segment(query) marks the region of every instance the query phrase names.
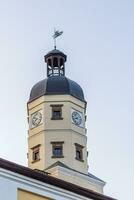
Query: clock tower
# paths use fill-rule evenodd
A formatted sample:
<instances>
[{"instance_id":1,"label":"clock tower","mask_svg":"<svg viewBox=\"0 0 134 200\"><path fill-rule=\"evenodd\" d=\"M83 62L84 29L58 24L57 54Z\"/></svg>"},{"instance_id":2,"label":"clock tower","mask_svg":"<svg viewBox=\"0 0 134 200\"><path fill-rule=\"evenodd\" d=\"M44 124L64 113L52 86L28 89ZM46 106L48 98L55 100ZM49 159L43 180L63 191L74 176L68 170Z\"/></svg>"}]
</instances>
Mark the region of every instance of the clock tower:
<instances>
[{"instance_id":1,"label":"clock tower","mask_svg":"<svg viewBox=\"0 0 134 200\"><path fill-rule=\"evenodd\" d=\"M98 179L93 176L89 176L88 170L87 155L88 157L87 148L87 140L85 123L86 103L84 96L83 91L79 84L71 80L65 76L65 64L67 57L64 53L60 51L55 48L44 56L47 67L47 78L36 83L31 90L29 100L27 105L29 126L28 135L28 166L33 169L43 170L58 178L71 182L96 191L102 193L104 184L105 184L102 180Z\"/></svg>"}]
</instances>

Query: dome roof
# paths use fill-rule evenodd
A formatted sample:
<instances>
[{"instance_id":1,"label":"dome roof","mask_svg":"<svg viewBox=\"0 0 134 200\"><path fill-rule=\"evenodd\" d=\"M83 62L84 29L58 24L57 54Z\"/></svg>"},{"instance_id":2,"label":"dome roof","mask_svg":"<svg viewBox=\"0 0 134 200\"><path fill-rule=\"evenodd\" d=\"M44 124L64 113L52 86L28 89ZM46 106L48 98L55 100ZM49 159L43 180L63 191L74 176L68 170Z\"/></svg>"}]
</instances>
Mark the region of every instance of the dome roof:
<instances>
[{"instance_id":1,"label":"dome roof","mask_svg":"<svg viewBox=\"0 0 134 200\"><path fill-rule=\"evenodd\" d=\"M67 58L67 57L63 52L57 49L53 49L53 50L48 52L45 56L45 61L48 57L52 56L57 55L59 55L65 58L65 62Z\"/></svg>"},{"instance_id":2,"label":"dome roof","mask_svg":"<svg viewBox=\"0 0 134 200\"><path fill-rule=\"evenodd\" d=\"M71 95L75 97L80 100L85 102L83 91L81 87L75 82L71 80L64 76L51 76L41 81L34 85L32 89L31 90L29 101L32 101L37 98L44 95L64 95L66 94Z\"/></svg>"}]
</instances>

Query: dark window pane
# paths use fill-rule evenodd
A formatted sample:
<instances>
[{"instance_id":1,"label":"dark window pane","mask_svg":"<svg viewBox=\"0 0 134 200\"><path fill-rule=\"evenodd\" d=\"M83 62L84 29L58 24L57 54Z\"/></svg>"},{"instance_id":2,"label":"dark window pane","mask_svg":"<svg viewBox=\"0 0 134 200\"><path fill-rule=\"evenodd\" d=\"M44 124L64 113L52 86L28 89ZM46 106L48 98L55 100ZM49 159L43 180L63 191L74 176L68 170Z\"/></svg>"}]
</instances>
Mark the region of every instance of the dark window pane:
<instances>
[{"instance_id":1,"label":"dark window pane","mask_svg":"<svg viewBox=\"0 0 134 200\"><path fill-rule=\"evenodd\" d=\"M62 156L62 147L54 147L53 150L53 156L60 157L58 156Z\"/></svg>"},{"instance_id":2,"label":"dark window pane","mask_svg":"<svg viewBox=\"0 0 134 200\"><path fill-rule=\"evenodd\" d=\"M34 160L38 160L39 158L39 152L36 152L34 155Z\"/></svg>"},{"instance_id":3,"label":"dark window pane","mask_svg":"<svg viewBox=\"0 0 134 200\"><path fill-rule=\"evenodd\" d=\"M39 150L35 150L37 151L33 151L33 161L36 161L40 159L39 157L40 155L39 154Z\"/></svg>"},{"instance_id":4,"label":"dark window pane","mask_svg":"<svg viewBox=\"0 0 134 200\"><path fill-rule=\"evenodd\" d=\"M55 111L54 109L53 114L53 118L60 118L61 116L61 112L59 111Z\"/></svg>"},{"instance_id":5,"label":"dark window pane","mask_svg":"<svg viewBox=\"0 0 134 200\"><path fill-rule=\"evenodd\" d=\"M76 153L76 158L78 159L82 159L82 157L81 152L77 150Z\"/></svg>"},{"instance_id":6,"label":"dark window pane","mask_svg":"<svg viewBox=\"0 0 134 200\"><path fill-rule=\"evenodd\" d=\"M83 150L84 146L80 145L76 143L75 142L76 154L76 159L80 161L83 161Z\"/></svg>"},{"instance_id":7,"label":"dark window pane","mask_svg":"<svg viewBox=\"0 0 134 200\"><path fill-rule=\"evenodd\" d=\"M62 106L64 105L50 105L52 108L52 118L50 118L56 120L63 119L62 116Z\"/></svg>"}]
</instances>

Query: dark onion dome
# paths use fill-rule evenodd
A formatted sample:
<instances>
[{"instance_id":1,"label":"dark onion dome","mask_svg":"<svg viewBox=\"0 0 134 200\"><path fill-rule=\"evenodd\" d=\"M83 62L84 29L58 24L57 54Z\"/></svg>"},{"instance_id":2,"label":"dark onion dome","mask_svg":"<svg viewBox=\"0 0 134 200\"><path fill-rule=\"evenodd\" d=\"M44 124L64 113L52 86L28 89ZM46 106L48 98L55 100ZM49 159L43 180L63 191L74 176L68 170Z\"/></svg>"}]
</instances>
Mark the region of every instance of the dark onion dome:
<instances>
[{"instance_id":1,"label":"dark onion dome","mask_svg":"<svg viewBox=\"0 0 134 200\"><path fill-rule=\"evenodd\" d=\"M76 98L84 102L85 102L83 91L81 87L75 82L71 80L64 76L51 76L35 84L31 90L30 97L29 101L32 101L39 97L43 96L44 95L71 95Z\"/></svg>"}]
</instances>

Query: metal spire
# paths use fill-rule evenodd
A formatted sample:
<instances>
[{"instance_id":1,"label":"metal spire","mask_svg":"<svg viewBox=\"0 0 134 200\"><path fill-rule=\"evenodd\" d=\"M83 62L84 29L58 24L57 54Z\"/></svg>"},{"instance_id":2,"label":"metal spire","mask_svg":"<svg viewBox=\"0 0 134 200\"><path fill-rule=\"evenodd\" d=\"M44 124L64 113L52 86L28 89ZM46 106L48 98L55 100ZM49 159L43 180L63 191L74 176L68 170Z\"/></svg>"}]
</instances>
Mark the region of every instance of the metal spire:
<instances>
[{"instance_id":1,"label":"metal spire","mask_svg":"<svg viewBox=\"0 0 134 200\"><path fill-rule=\"evenodd\" d=\"M56 49L56 38L63 34L63 31L61 31L54 29L54 33L52 37L53 37L54 41L54 49Z\"/></svg>"}]
</instances>

